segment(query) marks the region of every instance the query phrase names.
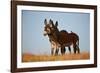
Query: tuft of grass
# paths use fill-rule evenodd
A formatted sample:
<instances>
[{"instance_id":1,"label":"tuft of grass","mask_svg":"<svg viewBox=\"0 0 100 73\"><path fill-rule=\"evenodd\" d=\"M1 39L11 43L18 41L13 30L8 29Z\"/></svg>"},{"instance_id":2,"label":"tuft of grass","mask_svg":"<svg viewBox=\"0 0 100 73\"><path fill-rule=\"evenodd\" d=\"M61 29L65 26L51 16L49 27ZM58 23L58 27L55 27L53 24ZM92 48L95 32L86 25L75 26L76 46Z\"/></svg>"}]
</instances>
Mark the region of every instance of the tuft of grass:
<instances>
[{"instance_id":1,"label":"tuft of grass","mask_svg":"<svg viewBox=\"0 0 100 73\"><path fill-rule=\"evenodd\" d=\"M22 56L22 62L35 62L48 61L56 61L69 60L81 60L90 59L90 53L86 52L83 52L79 54L70 54L60 55L54 56L50 55L52 56L44 55L39 55L25 54L25 52Z\"/></svg>"}]
</instances>

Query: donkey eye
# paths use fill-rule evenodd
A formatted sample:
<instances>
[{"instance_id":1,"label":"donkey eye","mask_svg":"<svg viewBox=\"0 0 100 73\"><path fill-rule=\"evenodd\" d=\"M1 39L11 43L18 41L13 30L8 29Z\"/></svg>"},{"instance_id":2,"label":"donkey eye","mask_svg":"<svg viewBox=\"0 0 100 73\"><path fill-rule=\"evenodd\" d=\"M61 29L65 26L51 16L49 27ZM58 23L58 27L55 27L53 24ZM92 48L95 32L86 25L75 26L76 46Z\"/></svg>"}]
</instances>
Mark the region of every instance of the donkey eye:
<instances>
[{"instance_id":1,"label":"donkey eye","mask_svg":"<svg viewBox=\"0 0 100 73\"><path fill-rule=\"evenodd\" d=\"M47 30L50 30L48 27Z\"/></svg>"}]
</instances>

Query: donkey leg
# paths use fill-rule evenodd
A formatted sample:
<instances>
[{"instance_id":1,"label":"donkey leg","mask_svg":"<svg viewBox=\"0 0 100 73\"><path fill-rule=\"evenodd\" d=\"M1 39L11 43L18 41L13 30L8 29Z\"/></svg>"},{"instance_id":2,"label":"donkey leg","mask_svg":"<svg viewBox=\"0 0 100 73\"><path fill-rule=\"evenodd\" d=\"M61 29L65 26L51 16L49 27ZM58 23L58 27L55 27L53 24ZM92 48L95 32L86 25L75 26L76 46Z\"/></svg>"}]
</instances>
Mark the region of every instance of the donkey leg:
<instances>
[{"instance_id":1,"label":"donkey leg","mask_svg":"<svg viewBox=\"0 0 100 73\"><path fill-rule=\"evenodd\" d=\"M55 48L51 43L51 55L54 55L54 48Z\"/></svg>"},{"instance_id":2,"label":"donkey leg","mask_svg":"<svg viewBox=\"0 0 100 73\"><path fill-rule=\"evenodd\" d=\"M53 47L51 50L51 55L55 54L54 53Z\"/></svg>"},{"instance_id":3,"label":"donkey leg","mask_svg":"<svg viewBox=\"0 0 100 73\"><path fill-rule=\"evenodd\" d=\"M55 44L52 40L51 45L51 55L55 55L55 47L56 49Z\"/></svg>"},{"instance_id":4,"label":"donkey leg","mask_svg":"<svg viewBox=\"0 0 100 73\"><path fill-rule=\"evenodd\" d=\"M71 55L71 49L69 45L68 48Z\"/></svg>"},{"instance_id":5,"label":"donkey leg","mask_svg":"<svg viewBox=\"0 0 100 73\"><path fill-rule=\"evenodd\" d=\"M74 50L74 54L76 54L76 49L77 51L76 45L73 46Z\"/></svg>"},{"instance_id":6,"label":"donkey leg","mask_svg":"<svg viewBox=\"0 0 100 73\"><path fill-rule=\"evenodd\" d=\"M80 53L80 49L78 45L76 45L78 53Z\"/></svg>"},{"instance_id":7,"label":"donkey leg","mask_svg":"<svg viewBox=\"0 0 100 73\"><path fill-rule=\"evenodd\" d=\"M64 46L63 50L64 48L64 55L66 52L66 48Z\"/></svg>"},{"instance_id":8,"label":"donkey leg","mask_svg":"<svg viewBox=\"0 0 100 73\"><path fill-rule=\"evenodd\" d=\"M55 55L58 55L59 49L59 48L56 42L55 47Z\"/></svg>"},{"instance_id":9,"label":"donkey leg","mask_svg":"<svg viewBox=\"0 0 100 73\"><path fill-rule=\"evenodd\" d=\"M64 50L61 46L61 54L63 55L64 54Z\"/></svg>"},{"instance_id":10,"label":"donkey leg","mask_svg":"<svg viewBox=\"0 0 100 73\"><path fill-rule=\"evenodd\" d=\"M58 47L55 51L55 55L58 55L59 50Z\"/></svg>"},{"instance_id":11,"label":"donkey leg","mask_svg":"<svg viewBox=\"0 0 100 73\"><path fill-rule=\"evenodd\" d=\"M61 48L61 53L62 55L65 54L66 49L65 48L63 45Z\"/></svg>"}]
</instances>

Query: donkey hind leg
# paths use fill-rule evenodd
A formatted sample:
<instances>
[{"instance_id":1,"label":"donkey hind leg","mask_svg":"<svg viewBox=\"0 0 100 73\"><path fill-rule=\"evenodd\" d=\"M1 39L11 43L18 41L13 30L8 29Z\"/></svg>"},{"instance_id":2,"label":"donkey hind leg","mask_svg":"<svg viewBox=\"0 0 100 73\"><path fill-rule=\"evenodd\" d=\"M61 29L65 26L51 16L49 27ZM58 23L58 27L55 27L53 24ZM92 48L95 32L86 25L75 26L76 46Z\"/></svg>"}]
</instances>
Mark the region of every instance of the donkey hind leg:
<instances>
[{"instance_id":1,"label":"donkey hind leg","mask_svg":"<svg viewBox=\"0 0 100 73\"><path fill-rule=\"evenodd\" d=\"M71 55L71 49L69 45L68 48L68 49Z\"/></svg>"},{"instance_id":2,"label":"donkey hind leg","mask_svg":"<svg viewBox=\"0 0 100 73\"><path fill-rule=\"evenodd\" d=\"M80 52L79 43L79 39L76 44L76 49L79 54Z\"/></svg>"},{"instance_id":3,"label":"donkey hind leg","mask_svg":"<svg viewBox=\"0 0 100 73\"><path fill-rule=\"evenodd\" d=\"M73 44L74 54L76 54L77 49L75 44L74 46Z\"/></svg>"},{"instance_id":4,"label":"donkey hind leg","mask_svg":"<svg viewBox=\"0 0 100 73\"><path fill-rule=\"evenodd\" d=\"M76 50L77 48L78 53L80 53L80 49L78 45L76 45Z\"/></svg>"},{"instance_id":5,"label":"donkey hind leg","mask_svg":"<svg viewBox=\"0 0 100 73\"><path fill-rule=\"evenodd\" d=\"M65 54L66 50L67 49L63 46L61 46L61 53L62 55Z\"/></svg>"}]
</instances>

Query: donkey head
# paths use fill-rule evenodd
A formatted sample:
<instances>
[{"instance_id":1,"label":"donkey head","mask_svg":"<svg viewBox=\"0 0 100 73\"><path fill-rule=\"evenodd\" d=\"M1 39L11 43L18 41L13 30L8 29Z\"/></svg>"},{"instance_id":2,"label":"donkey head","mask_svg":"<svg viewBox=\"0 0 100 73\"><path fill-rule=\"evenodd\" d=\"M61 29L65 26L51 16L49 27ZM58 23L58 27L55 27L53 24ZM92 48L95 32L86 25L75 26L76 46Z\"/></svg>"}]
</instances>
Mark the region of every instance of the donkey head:
<instances>
[{"instance_id":1,"label":"donkey head","mask_svg":"<svg viewBox=\"0 0 100 73\"><path fill-rule=\"evenodd\" d=\"M56 26L57 28L58 22L56 22L55 26L53 22L50 18L49 22L49 24L45 18L44 23L45 24L44 31L44 36L49 35L54 33L56 29L55 30Z\"/></svg>"}]
</instances>

